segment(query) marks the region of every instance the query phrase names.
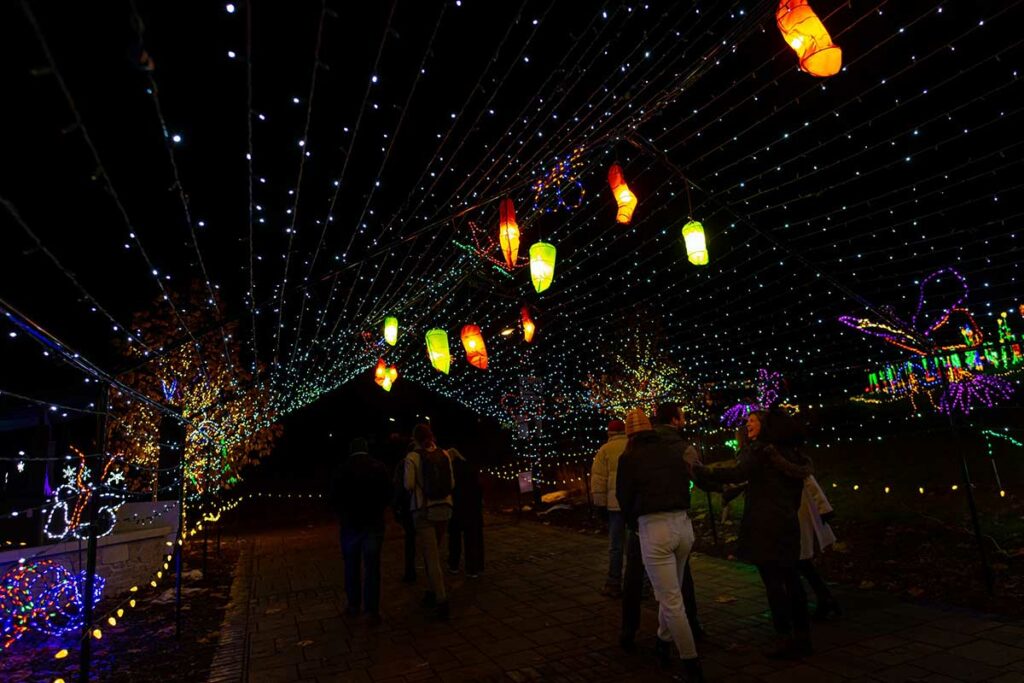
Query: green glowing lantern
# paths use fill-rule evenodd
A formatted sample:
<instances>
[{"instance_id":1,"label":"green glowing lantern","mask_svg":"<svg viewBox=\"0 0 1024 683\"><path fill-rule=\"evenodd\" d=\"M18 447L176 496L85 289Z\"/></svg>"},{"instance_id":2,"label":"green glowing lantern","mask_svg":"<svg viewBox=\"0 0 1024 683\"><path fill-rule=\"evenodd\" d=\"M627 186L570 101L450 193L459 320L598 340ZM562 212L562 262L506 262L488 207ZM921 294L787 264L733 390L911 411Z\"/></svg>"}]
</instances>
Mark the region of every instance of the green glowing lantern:
<instances>
[{"instance_id":1,"label":"green glowing lantern","mask_svg":"<svg viewBox=\"0 0 1024 683\"><path fill-rule=\"evenodd\" d=\"M556 255L556 247L550 243L538 242L531 246L529 254L531 277L534 287L539 294L549 288L553 280Z\"/></svg>"},{"instance_id":2,"label":"green glowing lantern","mask_svg":"<svg viewBox=\"0 0 1024 683\"><path fill-rule=\"evenodd\" d=\"M443 373L449 374L451 358L447 333L443 330L438 328L430 329L426 334L426 341L428 356L433 367Z\"/></svg>"},{"instance_id":3,"label":"green glowing lantern","mask_svg":"<svg viewBox=\"0 0 1024 683\"><path fill-rule=\"evenodd\" d=\"M685 224L682 230L682 235L684 239L689 262L694 265L707 265L709 261L705 235L702 224L698 221L691 220Z\"/></svg>"},{"instance_id":4,"label":"green glowing lantern","mask_svg":"<svg viewBox=\"0 0 1024 683\"><path fill-rule=\"evenodd\" d=\"M396 316L386 316L384 323L383 332L385 341L392 346L396 345L398 334L398 321Z\"/></svg>"}]
</instances>

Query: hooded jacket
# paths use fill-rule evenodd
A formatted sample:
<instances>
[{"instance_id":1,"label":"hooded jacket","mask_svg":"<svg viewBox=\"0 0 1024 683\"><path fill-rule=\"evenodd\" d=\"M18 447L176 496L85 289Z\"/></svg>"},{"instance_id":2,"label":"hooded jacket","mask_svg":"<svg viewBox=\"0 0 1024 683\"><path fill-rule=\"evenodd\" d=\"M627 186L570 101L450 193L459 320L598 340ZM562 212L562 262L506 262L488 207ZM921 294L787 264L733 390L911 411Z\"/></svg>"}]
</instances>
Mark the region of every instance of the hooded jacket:
<instances>
[{"instance_id":1,"label":"hooded jacket","mask_svg":"<svg viewBox=\"0 0 1024 683\"><path fill-rule=\"evenodd\" d=\"M621 509L616 493L617 472L619 460L627 445L627 438L624 432L609 432L608 441L600 447L593 462L591 474L591 492L593 504L600 507L606 507L610 511L617 511Z\"/></svg>"}]
</instances>

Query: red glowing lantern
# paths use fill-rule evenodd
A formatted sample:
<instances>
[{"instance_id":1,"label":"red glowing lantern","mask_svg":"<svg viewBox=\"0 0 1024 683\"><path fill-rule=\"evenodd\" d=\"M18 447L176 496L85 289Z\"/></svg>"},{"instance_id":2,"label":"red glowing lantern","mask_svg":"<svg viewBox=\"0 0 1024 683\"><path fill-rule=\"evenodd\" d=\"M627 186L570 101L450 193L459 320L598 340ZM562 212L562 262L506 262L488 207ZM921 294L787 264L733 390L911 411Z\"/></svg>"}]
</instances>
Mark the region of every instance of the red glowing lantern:
<instances>
[{"instance_id":1,"label":"red glowing lantern","mask_svg":"<svg viewBox=\"0 0 1024 683\"><path fill-rule=\"evenodd\" d=\"M633 213L637 204L637 198L630 190L624 179L621 166L615 162L610 168L608 174L608 181L617 203L618 207L618 211L616 219L619 224L626 224L630 223Z\"/></svg>"},{"instance_id":2,"label":"red glowing lantern","mask_svg":"<svg viewBox=\"0 0 1024 683\"><path fill-rule=\"evenodd\" d=\"M383 358L380 358L374 370L374 376L376 384L383 385L384 382L387 375L387 367Z\"/></svg>"},{"instance_id":3,"label":"red glowing lantern","mask_svg":"<svg viewBox=\"0 0 1024 683\"><path fill-rule=\"evenodd\" d=\"M520 232L516 221L513 203L509 197L500 201L499 243L506 263L509 268L513 268L517 260L520 241Z\"/></svg>"},{"instance_id":4,"label":"red glowing lantern","mask_svg":"<svg viewBox=\"0 0 1024 683\"><path fill-rule=\"evenodd\" d=\"M461 335L461 339L467 355L468 362L475 367L482 370L486 370L488 363L487 353L481 329L478 325L467 325L462 328Z\"/></svg>"},{"instance_id":5,"label":"red glowing lantern","mask_svg":"<svg viewBox=\"0 0 1024 683\"><path fill-rule=\"evenodd\" d=\"M801 70L818 77L829 77L839 72L842 66L842 50L833 44L826 29L806 0L781 0L776 11L777 25L787 43L797 54Z\"/></svg>"},{"instance_id":6,"label":"red glowing lantern","mask_svg":"<svg viewBox=\"0 0 1024 683\"><path fill-rule=\"evenodd\" d=\"M523 306L521 310L521 318L524 340L528 343L532 342L536 328L535 324L530 315L527 307Z\"/></svg>"}]
</instances>

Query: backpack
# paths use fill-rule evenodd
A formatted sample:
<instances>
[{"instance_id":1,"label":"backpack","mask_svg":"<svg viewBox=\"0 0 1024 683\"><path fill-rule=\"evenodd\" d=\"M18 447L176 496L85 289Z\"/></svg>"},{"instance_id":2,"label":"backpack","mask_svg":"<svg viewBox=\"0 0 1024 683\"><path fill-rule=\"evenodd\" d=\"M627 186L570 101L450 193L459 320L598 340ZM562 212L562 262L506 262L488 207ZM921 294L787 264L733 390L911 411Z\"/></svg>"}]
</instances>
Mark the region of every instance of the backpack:
<instances>
[{"instance_id":1,"label":"backpack","mask_svg":"<svg viewBox=\"0 0 1024 683\"><path fill-rule=\"evenodd\" d=\"M442 501L452 494L452 469L449 457L444 450L438 448L431 451L419 450L424 495L428 505L434 501Z\"/></svg>"}]
</instances>

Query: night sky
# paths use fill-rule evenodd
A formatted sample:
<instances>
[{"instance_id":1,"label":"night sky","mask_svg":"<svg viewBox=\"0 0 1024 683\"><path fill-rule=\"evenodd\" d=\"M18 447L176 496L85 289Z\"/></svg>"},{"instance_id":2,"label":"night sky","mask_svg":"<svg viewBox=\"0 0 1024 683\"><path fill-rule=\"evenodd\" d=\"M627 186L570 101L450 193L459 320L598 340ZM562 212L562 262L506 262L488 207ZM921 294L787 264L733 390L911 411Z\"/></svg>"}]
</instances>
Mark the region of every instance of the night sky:
<instances>
[{"instance_id":1,"label":"night sky","mask_svg":"<svg viewBox=\"0 0 1024 683\"><path fill-rule=\"evenodd\" d=\"M367 392L380 392L366 379L379 356L398 366L401 382L420 383L494 421L511 423L522 405L523 377L543 377L544 412L558 433L600 431L601 418L591 411L578 419L582 378L605 363L605 352L641 329L698 382L730 396L762 367L784 373L791 401L839 406L864 389L868 370L908 354L839 324L839 315L911 318L922 279L940 268L955 267L971 286L966 305L989 336L1001 311L1011 311L1018 336L1024 332L1019 285L1022 157L1021 2L813 2L843 55L843 71L825 80L803 73L775 26L775 2L619 2L175 3L6 3L0 12L6 123L0 130L3 151L1 300L109 374L121 372L132 314L195 282L206 293L211 330L231 321L246 364L277 393L281 414L291 413L358 377ZM0 390L79 406L96 399L87 375L50 354L21 327L4 323ZM498 202L511 197L523 236L518 269L497 267ZM542 239L558 247L554 283L545 293L534 293L526 261L529 245ZM631 223L619 226L606 175L616 160L640 202ZM492 357L484 372L467 365L457 335L468 322L481 325ZM429 368L422 337L433 326L448 330L453 358L449 377ZM690 216L704 223L710 265L690 265L680 231ZM926 309L951 306L956 282L946 278L927 293ZM537 340L527 346L516 328L524 304L538 322ZM398 346L385 347L378 331L388 313L402 322ZM569 171L537 193L533 184L570 156ZM4 395L0 407L14 411L28 402Z\"/></svg>"}]
</instances>

